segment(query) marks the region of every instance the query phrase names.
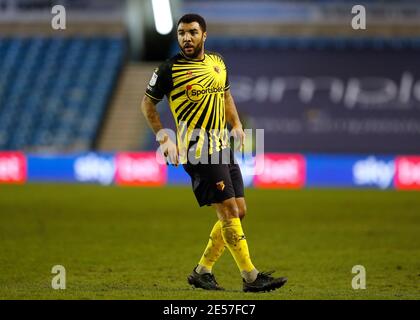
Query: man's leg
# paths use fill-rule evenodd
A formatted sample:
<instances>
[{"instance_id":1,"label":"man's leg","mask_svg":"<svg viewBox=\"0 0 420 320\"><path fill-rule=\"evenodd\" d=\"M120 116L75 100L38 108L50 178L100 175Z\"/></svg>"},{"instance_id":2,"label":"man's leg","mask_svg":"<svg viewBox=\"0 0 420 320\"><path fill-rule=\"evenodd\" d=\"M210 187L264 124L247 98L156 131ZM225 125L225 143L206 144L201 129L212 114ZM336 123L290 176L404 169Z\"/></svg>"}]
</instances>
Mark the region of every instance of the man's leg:
<instances>
[{"instance_id":1,"label":"man's leg","mask_svg":"<svg viewBox=\"0 0 420 320\"><path fill-rule=\"evenodd\" d=\"M241 224L239 217L240 206L241 208L243 218L246 208L244 198L230 198L218 204L213 204L217 211L220 220L222 224L222 234L226 244L234 258L237 264L243 278L243 290L246 292L257 292L274 290L281 287L287 282L287 278L283 277L275 278L271 276L271 272L259 272L254 266L251 261L247 243Z\"/></svg>"},{"instance_id":2,"label":"man's leg","mask_svg":"<svg viewBox=\"0 0 420 320\"><path fill-rule=\"evenodd\" d=\"M245 199L244 197L238 197L240 198L235 198L236 203L238 208L238 215L241 221L245 218L247 211L247 209Z\"/></svg>"},{"instance_id":3,"label":"man's leg","mask_svg":"<svg viewBox=\"0 0 420 320\"><path fill-rule=\"evenodd\" d=\"M214 203L213 206L216 210L220 221L221 221L222 228L221 232L226 245L234 258L241 273L246 282L254 282L258 275L258 271L253 264L251 260L248 247L239 216L239 209L235 198L230 198L220 203Z\"/></svg>"},{"instance_id":4,"label":"man's leg","mask_svg":"<svg viewBox=\"0 0 420 320\"><path fill-rule=\"evenodd\" d=\"M212 232L211 230L210 238L202 256L195 270L199 274L212 272L212 268L215 263L220 257L223 253L225 249L225 244L222 233L222 224L221 220L218 220L213 227ZM245 200L242 196L241 198L235 198L238 208L238 215L241 221L245 217L246 211L246 205Z\"/></svg>"},{"instance_id":5,"label":"man's leg","mask_svg":"<svg viewBox=\"0 0 420 320\"><path fill-rule=\"evenodd\" d=\"M211 241L208 245L199 264L188 278L188 282L196 287L211 290L221 290L216 281L213 274L208 272L222 253L219 249L222 244L220 239L224 239L224 244L232 254L244 279L244 291L268 291L281 287L285 282L286 278L273 278L267 273L259 272L253 265L250 258L247 244L240 221L244 216L246 212L246 206L244 197L242 176L238 165L222 165L218 166L202 166L194 167L190 166L184 167L191 177L194 193L201 207L202 206L211 202L215 208L220 222L214 226L211 236Z\"/></svg>"},{"instance_id":6,"label":"man's leg","mask_svg":"<svg viewBox=\"0 0 420 320\"><path fill-rule=\"evenodd\" d=\"M215 263L221 256L225 249L225 245L221 231L222 227L221 221L220 220L215 223L212 229L208 243L200 260L195 270L198 274L208 273L212 273L212 268Z\"/></svg>"}]
</instances>

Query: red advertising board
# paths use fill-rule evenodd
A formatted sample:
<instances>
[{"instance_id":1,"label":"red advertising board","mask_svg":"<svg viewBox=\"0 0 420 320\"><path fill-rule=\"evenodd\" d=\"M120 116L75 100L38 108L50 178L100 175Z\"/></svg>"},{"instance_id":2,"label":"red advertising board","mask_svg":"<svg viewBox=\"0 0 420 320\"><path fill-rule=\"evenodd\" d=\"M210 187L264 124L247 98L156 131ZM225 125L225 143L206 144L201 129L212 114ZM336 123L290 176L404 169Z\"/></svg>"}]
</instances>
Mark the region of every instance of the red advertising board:
<instances>
[{"instance_id":1,"label":"red advertising board","mask_svg":"<svg viewBox=\"0 0 420 320\"><path fill-rule=\"evenodd\" d=\"M161 186L166 184L167 178L167 166L160 161L158 163L155 152L143 152L141 153L118 153L116 156L116 173L115 180L116 184L120 185L143 186Z\"/></svg>"},{"instance_id":2,"label":"red advertising board","mask_svg":"<svg viewBox=\"0 0 420 320\"><path fill-rule=\"evenodd\" d=\"M20 152L0 152L0 183L22 183L26 182L27 176L27 169L26 158L24 154Z\"/></svg>"},{"instance_id":3,"label":"red advertising board","mask_svg":"<svg viewBox=\"0 0 420 320\"><path fill-rule=\"evenodd\" d=\"M420 189L420 156L399 156L396 158L396 162L395 186L396 189Z\"/></svg>"},{"instance_id":4,"label":"red advertising board","mask_svg":"<svg viewBox=\"0 0 420 320\"><path fill-rule=\"evenodd\" d=\"M267 154L258 156L256 160L256 164L259 169L259 174L254 176L254 186L262 188L301 188L305 185L306 167L304 155L296 154L275 154L269 153Z\"/></svg>"}]
</instances>

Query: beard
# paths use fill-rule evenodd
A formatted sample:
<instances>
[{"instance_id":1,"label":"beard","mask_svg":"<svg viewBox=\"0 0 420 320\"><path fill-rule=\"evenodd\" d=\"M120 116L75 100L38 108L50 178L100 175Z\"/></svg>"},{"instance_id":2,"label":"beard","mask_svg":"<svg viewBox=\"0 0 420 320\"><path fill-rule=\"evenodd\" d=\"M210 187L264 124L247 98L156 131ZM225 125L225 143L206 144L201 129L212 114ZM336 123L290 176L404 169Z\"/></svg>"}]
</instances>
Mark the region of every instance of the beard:
<instances>
[{"instance_id":1,"label":"beard","mask_svg":"<svg viewBox=\"0 0 420 320\"><path fill-rule=\"evenodd\" d=\"M203 41L200 41L199 45L198 43L197 45L192 52L188 53L186 51L184 47L180 46L180 48L185 56L189 58L194 59L198 57L202 50L203 46Z\"/></svg>"}]
</instances>

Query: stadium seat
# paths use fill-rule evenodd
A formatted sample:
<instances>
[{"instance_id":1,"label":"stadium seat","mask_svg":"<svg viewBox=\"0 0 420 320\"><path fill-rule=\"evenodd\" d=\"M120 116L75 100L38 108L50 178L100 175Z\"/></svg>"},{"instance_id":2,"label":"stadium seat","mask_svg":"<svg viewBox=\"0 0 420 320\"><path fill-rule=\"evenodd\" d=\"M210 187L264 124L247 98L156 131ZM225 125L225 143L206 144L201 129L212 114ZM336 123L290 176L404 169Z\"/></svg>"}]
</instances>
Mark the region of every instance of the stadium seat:
<instances>
[{"instance_id":1,"label":"stadium seat","mask_svg":"<svg viewBox=\"0 0 420 320\"><path fill-rule=\"evenodd\" d=\"M39 148L61 151L77 148L88 149L92 147L125 55L124 39L120 37L24 37L0 38L0 118L0 150L28 150L33 151Z\"/></svg>"}]
</instances>

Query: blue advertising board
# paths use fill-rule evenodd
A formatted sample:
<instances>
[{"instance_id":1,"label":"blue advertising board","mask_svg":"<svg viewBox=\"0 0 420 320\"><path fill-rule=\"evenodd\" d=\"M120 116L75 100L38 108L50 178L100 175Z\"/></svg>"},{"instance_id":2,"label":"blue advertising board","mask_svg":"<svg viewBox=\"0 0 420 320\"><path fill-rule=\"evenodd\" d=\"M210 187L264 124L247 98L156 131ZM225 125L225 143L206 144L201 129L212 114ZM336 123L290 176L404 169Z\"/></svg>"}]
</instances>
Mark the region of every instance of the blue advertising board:
<instances>
[{"instance_id":1,"label":"blue advertising board","mask_svg":"<svg viewBox=\"0 0 420 320\"><path fill-rule=\"evenodd\" d=\"M181 185L189 185L191 184L191 180L189 176L185 171L182 166L180 166L176 167L172 165L168 166L168 184Z\"/></svg>"},{"instance_id":2,"label":"blue advertising board","mask_svg":"<svg viewBox=\"0 0 420 320\"><path fill-rule=\"evenodd\" d=\"M101 154L93 153L72 154L64 155L27 155L28 171L28 181L41 182L68 182L91 183L97 183L105 185L112 184L115 176L115 163L113 154Z\"/></svg>"},{"instance_id":3,"label":"blue advertising board","mask_svg":"<svg viewBox=\"0 0 420 320\"><path fill-rule=\"evenodd\" d=\"M304 174L305 187L351 187L388 189L393 188L396 174L396 156L360 154L349 155L331 154L308 154L303 156L305 160L305 168ZM117 154L92 153L56 155L27 155L27 182L56 182L79 183L93 183L105 185L110 185L114 183L117 169L115 160ZM254 185L255 177L255 159L249 155L243 159L239 154L235 156L241 168L244 184L247 187ZM167 166L167 185L184 185L189 186L191 183L190 178L182 167Z\"/></svg>"},{"instance_id":4,"label":"blue advertising board","mask_svg":"<svg viewBox=\"0 0 420 320\"><path fill-rule=\"evenodd\" d=\"M395 174L395 164L394 157L388 156L358 155L306 155L306 187L354 187L377 188L383 189L392 188Z\"/></svg>"}]
</instances>

